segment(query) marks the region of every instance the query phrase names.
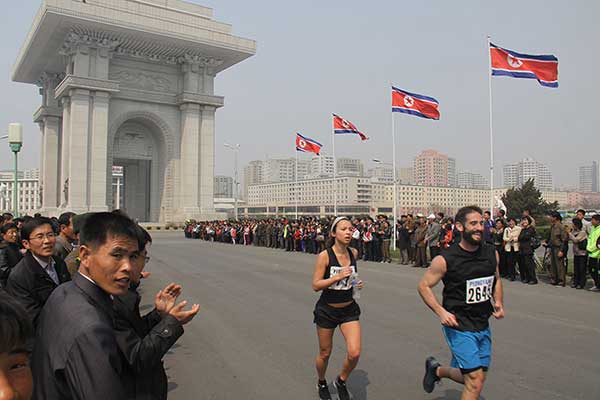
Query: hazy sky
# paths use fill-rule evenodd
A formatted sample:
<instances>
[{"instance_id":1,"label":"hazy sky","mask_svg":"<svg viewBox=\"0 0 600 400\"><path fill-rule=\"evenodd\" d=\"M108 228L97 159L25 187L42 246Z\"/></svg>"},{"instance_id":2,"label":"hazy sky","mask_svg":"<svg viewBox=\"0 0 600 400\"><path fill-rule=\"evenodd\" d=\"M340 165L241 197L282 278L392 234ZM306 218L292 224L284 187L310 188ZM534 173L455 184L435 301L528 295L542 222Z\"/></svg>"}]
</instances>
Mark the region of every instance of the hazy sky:
<instances>
[{"instance_id":1,"label":"hazy sky","mask_svg":"<svg viewBox=\"0 0 600 400\"><path fill-rule=\"evenodd\" d=\"M495 44L524 53L555 54L559 59L559 89L544 88L534 80L494 77L493 86L496 182L500 181L502 164L530 156L548 165L559 185L577 185L579 165L599 158L596 143L600 114L596 108L600 82L596 76L600 59L598 50L600 1L415 1L257 1L203 0L194 2L214 8L215 19L232 24L235 35L258 40L258 50L255 56L220 74L215 85L216 94L225 96L226 106L217 112L216 174L234 175L232 156L221 145L226 141L241 144L240 168L252 159L294 156L294 133L298 131L323 143L327 153L331 150L331 112L338 113L353 122L372 139L363 143L354 135L337 136L336 156L354 156L367 161L373 158L391 160L390 82L401 88L437 98L440 103L441 119L434 122L398 113L396 120L398 166L409 166L414 156L422 149L433 148L457 158L458 169L489 174L488 63L486 35L490 34ZM5 132L8 122L16 121L25 123L25 143L21 158L23 167L36 167L39 163L39 128L30 120L41 101L36 86L10 83L11 68L40 2L36 0L26 0L6 8L0 34L3 59L0 65L0 129ZM10 168L12 164L7 143L0 143L0 169Z\"/></svg>"}]
</instances>

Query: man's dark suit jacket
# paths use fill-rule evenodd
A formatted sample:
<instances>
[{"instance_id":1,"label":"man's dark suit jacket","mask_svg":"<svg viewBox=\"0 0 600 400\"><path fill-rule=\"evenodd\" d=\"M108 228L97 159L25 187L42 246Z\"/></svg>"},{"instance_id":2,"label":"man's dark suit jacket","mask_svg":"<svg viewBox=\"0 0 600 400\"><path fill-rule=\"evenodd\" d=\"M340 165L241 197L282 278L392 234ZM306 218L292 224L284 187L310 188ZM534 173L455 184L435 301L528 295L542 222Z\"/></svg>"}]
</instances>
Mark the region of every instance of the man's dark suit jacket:
<instances>
[{"instance_id":1,"label":"man's dark suit jacket","mask_svg":"<svg viewBox=\"0 0 600 400\"><path fill-rule=\"evenodd\" d=\"M37 328L38 318L42 308L51 294L58 286L33 256L29 250L20 262L14 267L9 275L6 285L6 291L18 300L26 309L34 326ZM70 281L71 277L63 260L57 257L53 256L55 263L54 265L60 284Z\"/></svg>"},{"instance_id":2,"label":"man's dark suit jacket","mask_svg":"<svg viewBox=\"0 0 600 400\"><path fill-rule=\"evenodd\" d=\"M168 380L163 365L162 358L183 333L183 328L180 322L172 316L168 315L162 318L158 312L154 310L142 318L139 310L140 296L135 288L131 288L126 295L115 297L114 302L116 336L118 344L128 362L123 373L128 399L160 400L167 399Z\"/></svg>"},{"instance_id":3,"label":"man's dark suit jacket","mask_svg":"<svg viewBox=\"0 0 600 400\"><path fill-rule=\"evenodd\" d=\"M33 400L57 400L70 399L93 400L126 400L123 379L121 375L125 361L118 348L115 336L113 320L113 305L111 297L99 287L78 272L73 276L73 281L60 286L50 296L40 316L32 358L32 366L34 386Z\"/></svg>"}]
</instances>

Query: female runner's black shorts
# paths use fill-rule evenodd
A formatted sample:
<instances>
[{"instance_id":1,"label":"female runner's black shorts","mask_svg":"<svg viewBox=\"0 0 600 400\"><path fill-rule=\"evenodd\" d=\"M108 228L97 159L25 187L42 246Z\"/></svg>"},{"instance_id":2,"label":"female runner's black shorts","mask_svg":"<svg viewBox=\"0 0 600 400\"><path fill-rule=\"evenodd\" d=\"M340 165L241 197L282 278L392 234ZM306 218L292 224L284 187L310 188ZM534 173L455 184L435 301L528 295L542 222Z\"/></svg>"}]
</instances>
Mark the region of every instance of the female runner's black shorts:
<instances>
[{"instance_id":1,"label":"female runner's black shorts","mask_svg":"<svg viewBox=\"0 0 600 400\"><path fill-rule=\"evenodd\" d=\"M353 321L358 321L361 313L361 309L357 303L353 302L347 306L342 308L336 308L331 306L326 303L320 301L316 303L313 313L315 317L313 321L318 327L326 329L334 329L339 325Z\"/></svg>"}]
</instances>

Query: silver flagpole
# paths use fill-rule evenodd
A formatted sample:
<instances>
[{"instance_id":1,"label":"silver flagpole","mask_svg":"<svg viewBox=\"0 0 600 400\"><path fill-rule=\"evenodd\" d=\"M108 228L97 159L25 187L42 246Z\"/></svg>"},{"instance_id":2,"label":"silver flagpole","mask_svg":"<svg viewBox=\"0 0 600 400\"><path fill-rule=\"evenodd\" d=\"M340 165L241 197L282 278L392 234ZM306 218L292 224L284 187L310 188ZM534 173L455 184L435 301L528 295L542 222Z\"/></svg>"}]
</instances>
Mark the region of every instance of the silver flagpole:
<instances>
[{"instance_id":1,"label":"silver flagpole","mask_svg":"<svg viewBox=\"0 0 600 400\"><path fill-rule=\"evenodd\" d=\"M296 147L295 152L295 219L298 220L298 202L299 197L298 176L298 150Z\"/></svg>"},{"instance_id":2,"label":"silver flagpole","mask_svg":"<svg viewBox=\"0 0 600 400\"><path fill-rule=\"evenodd\" d=\"M488 67L489 98L489 117L490 139L490 213L493 220L494 216L493 211L494 207L494 167L493 136L492 96L492 79L491 56L491 39L489 35L487 37Z\"/></svg>"},{"instance_id":3,"label":"silver flagpole","mask_svg":"<svg viewBox=\"0 0 600 400\"><path fill-rule=\"evenodd\" d=\"M395 128L394 113L392 109L391 114L392 142L393 158L392 162L393 172L393 220L393 250L396 250L397 231L396 227L397 221L397 192L398 188L397 186L396 165L396 151L395 132ZM393 97L392 86L391 83L389 88L392 99Z\"/></svg>"},{"instance_id":4,"label":"silver flagpole","mask_svg":"<svg viewBox=\"0 0 600 400\"><path fill-rule=\"evenodd\" d=\"M332 143L333 165L333 183L334 205L334 216L338 217L337 216L337 184L336 179L337 169L337 165L335 153L335 135L334 114L332 114Z\"/></svg>"}]
</instances>

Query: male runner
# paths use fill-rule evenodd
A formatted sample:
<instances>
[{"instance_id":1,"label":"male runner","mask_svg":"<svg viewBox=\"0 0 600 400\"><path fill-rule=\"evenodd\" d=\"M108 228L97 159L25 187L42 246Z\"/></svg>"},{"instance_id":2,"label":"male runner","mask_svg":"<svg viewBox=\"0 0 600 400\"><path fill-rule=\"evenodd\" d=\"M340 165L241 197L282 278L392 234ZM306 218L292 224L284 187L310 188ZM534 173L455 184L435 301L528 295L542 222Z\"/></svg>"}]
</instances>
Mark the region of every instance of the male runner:
<instances>
[{"instance_id":1,"label":"male runner","mask_svg":"<svg viewBox=\"0 0 600 400\"><path fill-rule=\"evenodd\" d=\"M484 242L484 222L481 208L474 206L460 208L456 216L456 226L462 237L460 242L453 245L439 256L435 258L419 284L418 291L429 308L439 316L444 334L452 354L451 367L442 367L434 357L427 358L425 375L423 381L424 390L429 394L433 391L435 383L446 377L465 386L460 400L474 400L479 399L490 363L491 355L491 335L488 320L491 315L498 319L504 318L502 285L498 269L498 256L494 247ZM432 290L442 280L444 284L443 305L439 304Z\"/></svg>"}]
</instances>

